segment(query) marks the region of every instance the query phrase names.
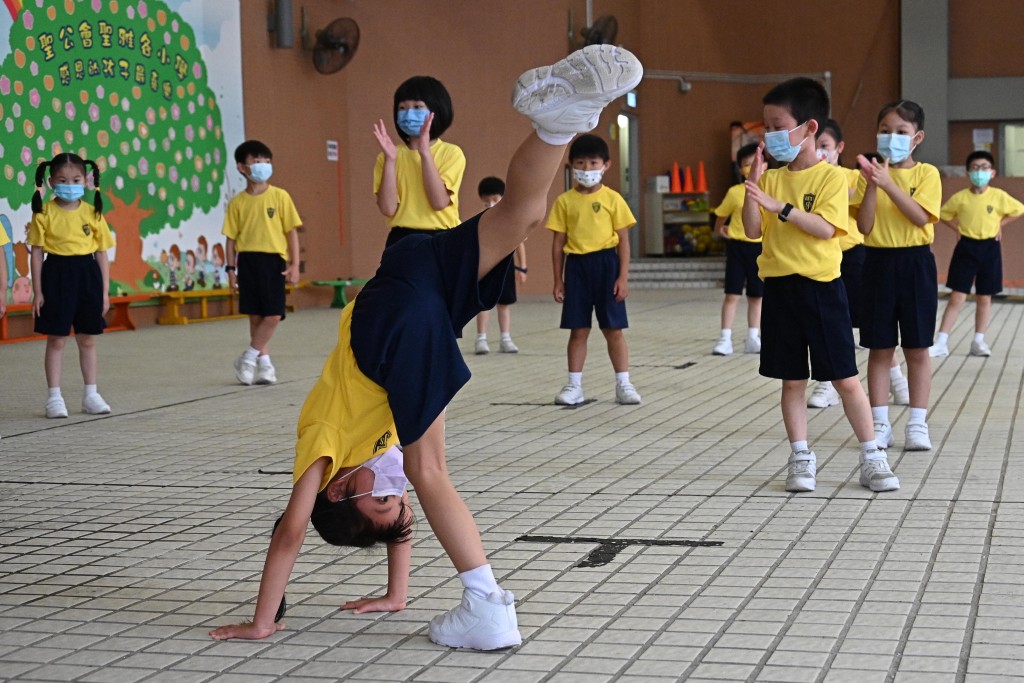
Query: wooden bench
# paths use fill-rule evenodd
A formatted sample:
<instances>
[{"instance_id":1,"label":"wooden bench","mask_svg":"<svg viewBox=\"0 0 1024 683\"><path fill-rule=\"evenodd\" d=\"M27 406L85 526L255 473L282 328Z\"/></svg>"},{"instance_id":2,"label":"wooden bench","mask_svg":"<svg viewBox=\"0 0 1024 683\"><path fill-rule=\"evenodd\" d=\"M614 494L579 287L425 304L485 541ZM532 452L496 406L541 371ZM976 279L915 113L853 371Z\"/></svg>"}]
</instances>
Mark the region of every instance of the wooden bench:
<instances>
[{"instance_id":1,"label":"wooden bench","mask_svg":"<svg viewBox=\"0 0 1024 683\"><path fill-rule=\"evenodd\" d=\"M346 294L346 288L350 286L359 286L364 285L370 280L366 279L357 279L351 278L349 279L327 280L313 281L312 285L323 286L332 286L334 289L334 296L330 306L333 308L343 308L349 303Z\"/></svg>"},{"instance_id":2,"label":"wooden bench","mask_svg":"<svg viewBox=\"0 0 1024 683\"><path fill-rule=\"evenodd\" d=\"M110 297L110 308L111 318L104 331L111 332L127 330L135 330L136 326L130 315L130 305L134 303L151 300L154 294L136 294ZM8 318L11 313L32 315L32 303L23 304L8 304L7 309L7 314L0 318L0 344L45 339L47 335L40 335L33 332L28 335L13 338L9 338Z\"/></svg>"},{"instance_id":3,"label":"wooden bench","mask_svg":"<svg viewBox=\"0 0 1024 683\"><path fill-rule=\"evenodd\" d=\"M161 303L164 307L164 312L157 320L158 324L171 324L180 325L198 322L204 322L246 317L246 314L237 312L237 295L228 288L219 289L163 292L158 294ZM208 303L212 300L217 301L226 301L228 310L226 314L210 316ZM186 315L181 312L181 307L185 305L199 303L199 317ZM286 295L291 293L294 289L308 286L308 282L301 282L296 285L286 284ZM290 305L285 306L288 312L294 311L294 306Z\"/></svg>"}]
</instances>

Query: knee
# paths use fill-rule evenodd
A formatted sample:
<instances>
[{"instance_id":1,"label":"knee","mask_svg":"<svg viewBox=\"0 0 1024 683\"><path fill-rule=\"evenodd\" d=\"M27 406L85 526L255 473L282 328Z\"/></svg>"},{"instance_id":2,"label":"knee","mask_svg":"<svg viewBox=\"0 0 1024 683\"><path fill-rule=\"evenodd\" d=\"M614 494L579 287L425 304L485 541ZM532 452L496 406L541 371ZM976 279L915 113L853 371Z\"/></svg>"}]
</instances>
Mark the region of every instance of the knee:
<instances>
[{"instance_id":1,"label":"knee","mask_svg":"<svg viewBox=\"0 0 1024 683\"><path fill-rule=\"evenodd\" d=\"M422 491L441 484L449 483L449 477L444 459L428 457L417 457L415 458L406 458L403 467L406 476L415 489Z\"/></svg>"},{"instance_id":2,"label":"knee","mask_svg":"<svg viewBox=\"0 0 1024 683\"><path fill-rule=\"evenodd\" d=\"M80 334L75 336L78 347L85 350L90 350L95 348L95 339L94 335L88 335Z\"/></svg>"}]
</instances>

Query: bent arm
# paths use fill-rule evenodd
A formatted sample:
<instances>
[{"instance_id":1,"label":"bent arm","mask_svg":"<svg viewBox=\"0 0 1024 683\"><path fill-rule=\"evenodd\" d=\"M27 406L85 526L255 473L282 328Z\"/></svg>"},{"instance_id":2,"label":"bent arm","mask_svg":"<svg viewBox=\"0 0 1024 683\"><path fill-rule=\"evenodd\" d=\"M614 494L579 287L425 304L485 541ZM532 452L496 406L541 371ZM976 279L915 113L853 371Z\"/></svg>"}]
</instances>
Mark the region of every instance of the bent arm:
<instances>
[{"instance_id":1,"label":"bent arm","mask_svg":"<svg viewBox=\"0 0 1024 683\"><path fill-rule=\"evenodd\" d=\"M922 228L927 226L931 222L931 218L927 211L908 194L894 182L885 185L883 189L900 211L915 225Z\"/></svg>"},{"instance_id":2,"label":"bent arm","mask_svg":"<svg viewBox=\"0 0 1024 683\"><path fill-rule=\"evenodd\" d=\"M857 216L857 226L859 231L866 236L872 231L875 221L875 215L877 204L877 186L868 183L864 193Z\"/></svg>"},{"instance_id":3,"label":"bent arm","mask_svg":"<svg viewBox=\"0 0 1024 683\"><path fill-rule=\"evenodd\" d=\"M440 211L448 207L451 203L451 193L443 181L437 168L432 154L428 151L425 155L421 153L421 161L424 189L431 207L436 211Z\"/></svg>"}]
</instances>

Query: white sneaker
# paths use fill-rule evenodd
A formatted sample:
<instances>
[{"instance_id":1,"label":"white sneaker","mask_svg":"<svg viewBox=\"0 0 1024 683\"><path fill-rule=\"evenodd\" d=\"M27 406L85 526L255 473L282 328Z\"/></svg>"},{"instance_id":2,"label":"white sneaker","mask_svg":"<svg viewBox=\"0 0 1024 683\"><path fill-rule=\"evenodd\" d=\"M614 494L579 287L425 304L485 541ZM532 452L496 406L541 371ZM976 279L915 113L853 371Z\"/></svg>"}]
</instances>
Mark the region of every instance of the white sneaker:
<instances>
[{"instance_id":1,"label":"white sneaker","mask_svg":"<svg viewBox=\"0 0 1024 683\"><path fill-rule=\"evenodd\" d=\"M68 414L65 402L62 397L56 397L48 400L45 405L45 413L47 418L67 418Z\"/></svg>"},{"instance_id":2,"label":"white sneaker","mask_svg":"<svg viewBox=\"0 0 1024 683\"><path fill-rule=\"evenodd\" d=\"M874 492L894 491L900 489L899 480L891 470L884 450L877 450L866 457L862 457L860 465L860 484Z\"/></svg>"},{"instance_id":3,"label":"white sneaker","mask_svg":"<svg viewBox=\"0 0 1024 683\"><path fill-rule=\"evenodd\" d=\"M571 384L566 384L558 394L555 399L555 404L562 405L576 405L584 402L584 396L582 386Z\"/></svg>"},{"instance_id":4,"label":"white sneaker","mask_svg":"<svg viewBox=\"0 0 1024 683\"><path fill-rule=\"evenodd\" d=\"M484 355L489 354L490 350L488 342L486 339L480 339L478 338L475 343L475 355Z\"/></svg>"},{"instance_id":5,"label":"white sneaker","mask_svg":"<svg viewBox=\"0 0 1024 683\"><path fill-rule=\"evenodd\" d=\"M271 385L277 383L276 370L272 363L268 362L264 363L258 363L255 373L254 382L256 384Z\"/></svg>"},{"instance_id":6,"label":"white sneaker","mask_svg":"<svg viewBox=\"0 0 1024 683\"><path fill-rule=\"evenodd\" d=\"M715 345L712 352L713 355L724 356L731 355L733 352L733 345L731 340L724 337L721 337Z\"/></svg>"},{"instance_id":7,"label":"white sneaker","mask_svg":"<svg viewBox=\"0 0 1024 683\"><path fill-rule=\"evenodd\" d=\"M786 481L786 492L811 492L815 490L816 482L816 457L812 451L803 451L791 454L788 466L788 473Z\"/></svg>"},{"instance_id":8,"label":"white sneaker","mask_svg":"<svg viewBox=\"0 0 1024 683\"><path fill-rule=\"evenodd\" d=\"M910 400L909 393L909 387L907 377L902 377L890 379L890 391L893 398L893 403L897 405L909 405Z\"/></svg>"},{"instance_id":9,"label":"white sneaker","mask_svg":"<svg viewBox=\"0 0 1024 683\"><path fill-rule=\"evenodd\" d=\"M518 353L519 349L511 339L502 339L500 342L500 353Z\"/></svg>"},{"instance_id":10,"label":"white sneaker","mask_svg":"<svg viewBox=\"0 0 1024 683\"><path fill-rule=\"evenodd\" d=\"M971 343L969 355L973 356L988 357L992 356L990 347L983 341L972 341Z\"/></svg>"},{"instance_id":11,"label":"white sneaker","mask_svg":"<svg viewBox=\"0 0 1024 683\"><path fill-rule=\"evenodd\" d=\"M522 644L514 604L514 595L509 591L499 591L484 598L465 588L461 604L444 614L436 616L429 623L429 639L442 646L488 651L516 646Z\"/></svg>"},{"instance_id":12,"label":"white sneaker","mask_svg":"<svg viewBox=\"0 0 1024 683\"><path fill-rule=\"evenodd\" d=\"M949 355L949 351L947 343L938 344L940 343L934 343L929 349L929 357L944 357Z\"/></svg>"},{"instance_id":13,"label":"white sneaker","mask_svg":"<svg viewBox=\"0 0 1024 683\"><path fill-rule=\"evenodd\" d=\"M540 138L551 144L567 144L575 134L590 131L597 126L601 112L609 103L635 88L642 78L644 68L633 54L622 48L610 45L591 45L575 52L552 65L531 69L520 76L513 89L512 104L516 110L530 118Z\"/></svg>"},{"instance_id":14,"label":"white sneaker","mask_svg":"<svg viewBox=\"0 0 1024 683\"><path fill-rule=\"evenodd\" d=\"M82 412L89 414L107 414L111 412L111 408L102 398L100 394L94 393L83 398L82 405Z\"/></svg>"},{"instance_id":15,"label":"white sneaker","mask_svg":"<svg viewBox=\"0 0 1024 683\"><path fill-rule=\"evenodd\" d=\"M617 383L615 389L616 402L625 405L636 405L641 403L641 397L635 388L633 384L627 382L625 383Z\"/></svg>"},{"instance_id":16,"label":"white sneaker","mask_svg":"<svg viewBox=\"0 0 1024 683\"><path fill-rule=\"evenodd\" d=\"M891 425L886 422L874 421L874 428L875 438L878 448L883 450L893 446L894 440Z\"/></svg>"},{"instance_id":17,"label":"white sneaker","mask_svg":"<svg viewBox=\"0 0 1024 683\"><path fill-rule=\"evenodd\" d=\"M932 446L929 435L928 425L924 423L907 423L905 430L905 443L904 447L906 450L917 451L930 450Z\"/></svg>"},{"instance_id":18,"label":"white sneaker","mask_svg":"<svg viewBox=\"0 0 1024 683\"><path fill-rule=\"evenodd\" d=\"M750 337L748 336L745 342L744 349L744 353L749 354L759 354L761 351L761 341L759 337Z\"/></svg>"},{"instance_id":19,"label":"white sneaker","mask_svg":"<svg viewBox=\"0 0 1024 683\"><path fill-rule=\"evenodd\" d=\"M807 406L811 408L819 408L821 409L836 405L841 401L837 391L830 382L818 382L807 401Z\"/></svg>"},{"instance_id":20,"label":"white sneaker","mask_svg":"<svg viewBox=\"0 0 1024 683\"><path fill-rule=\"evenodd\" d=\"M244 353L238 357L234 363L236 377L239 382L244 385L250 385L253 383L257 364L255 360L248 359Z\"/></svg>"}]
</instances>

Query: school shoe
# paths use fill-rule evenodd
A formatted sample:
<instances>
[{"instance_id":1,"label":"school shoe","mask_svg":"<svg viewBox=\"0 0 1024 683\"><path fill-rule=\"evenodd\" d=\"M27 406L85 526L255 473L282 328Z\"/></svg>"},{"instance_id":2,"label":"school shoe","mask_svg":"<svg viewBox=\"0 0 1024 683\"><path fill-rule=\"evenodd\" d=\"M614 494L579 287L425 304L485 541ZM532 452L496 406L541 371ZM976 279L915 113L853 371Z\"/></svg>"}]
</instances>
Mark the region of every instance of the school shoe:
<instances>
[{"instance_id":1,"label":"school shoe","mask_svg":"<svg viewBox=\"0 0 1024 683\"><path fill-rule=\"evenodd\" d=\"M277 383L276 370L272 363L268 361L265 363L259 362L255 371L254 382L255 384L270 385Z\"/></svg>"},{"instance_id":2,"label":"school shoe","mask_svg":"<svg viewBox=\"0 0 1024 683\"><path fill-rule=\"evenodd\" d=\"M514 108L531 119L539 137L551 144L567 144L575 134L590 131L597 126L601 112L609 103L635 88L642 78L643 68L638 59L629 51L613 45L590 45L549 66L538 67L527 71L520 76L513 89L512 103Z\"/></svg>"},{"instance_id":3,"label":"school shoe","mask_svg":"<svg viewBox=\"0 0 1024 683\"><path fill-rule=\"evenodd\" d=\"M891 426L888 422L874 421L874 429L875 439L879 449L887 449L893 445L894 439Z\"/></svg>"},{"instance_id":4,"label":"school shoe","mask_svg":"<svg viewBox=\"0 0 1024 683\"><path fill-rule=\"evenodd\" d=\"M761 351L761 341L759 337L747 337L744 346L744 353L749 354L759 354Z\"/></svg>"},{"instance_id":5,"label":"school shoe","mask_svg":"<svg viewBox=\"0 0 1024 683\"><path fill-rule=\"evenodd\" d=\"M555 399L555 404L562 405L576 405L584 402L584 396L582 386L571 384L566 384L558 394Z\"/></svg>"},{"instance_id":6,"label":"school shoe","mask_svg":"<svg viewBox=\"0 0 1024 683\"><path fill-rule=\"evenodd\" d=\"M248 358L243 354L238 357L234 363L236 377L239 382L244 385L252 385L254 378L257 364L255 360Z\"/></svg>"},{"instance_id":7,"label":"school shoe","mask_svg":"<svg viewBox=\"0 0 1024 683\"><path fill-rule=\"evenodd\" d=\"M973 356L988 357L992 356L990 347L983 341L972 341L970 348L969 355Z\"/></svg>"},{"instance_id":8,"label":"school shoe","mask_svg":"<svg viewBox=\"0 0 1024 683\"><path fill-rule=\"evenodd\" d=\"M475 355L484 355L489 354L490 350L488 342L486 339L477 339L475 343Z\"/></svg>"},{"instance_id":9,"label":"school shoe","mask_svg":"<svg viewBox=\"0 0 1024 683\"><path fill-rule=\"evenodd\" d=\"M910 400L909 393L909 387L907 377L902 377L890 379L890 391L895 405L909 405Z\"/></svg>"},{"instance_id":10,"label":"school shoe","mask_svg":"<svg viewBox=\"0 0 1024 683\"><path fill-rule=\"evenodd\" d=\"M502 339L500 342L500 353L518 353L519 349L511 339Z\"/></svg>"},{"instance_id":11,"label":"school shoe","mask_svg":"<svg viewBox=\"0 0 1024 683\"><path fill-rule=\"evenodd\" d=\"M625 405L637 405L641 403L641 397L632 383L627 382L616 384L615 393L617 403Z\"/></svg>"},{"instance_id":12,"label":"school shoe","mask_svg":"<svg viewBox=\"0 0 1024 683\"><path fill-rule=\"evenodd\" d=\"M947 343L934 343L929 349L929 357L944 357L949 355L949 351Z\"/></svg>"},{"instance_id":13,"label":"school shoe","mask_svg":"<svg viewBox=\"0 0 1024 683\"><path fill-rule=\"evenodd\" d=\"M83 398L82 405L82 412L89 414L107 414L111 412L111 408L102 398L98 393L94 393Z\"/></svg>"},{"instance_id":14,"label":"school shoe","mask_svg":"<svg viewBox=\"0 0 1024 683\"><path fill-rule=\"evenodd\" d=\"M712 353L713 355L722 356L732 355L733 351L733 345L731 339L723 337L714 345Z\"/></svg>"},{"instance_id":15,"label":"school shoe","mask_svg":"<svg viewBox=\"0 0 1024 683\"><path fill-rule=\"evenodd\" d=\"M811 408L816 408L823 409L831 406L836 405L841 401L838 393L831 383L818 382L807 401L807 406Z\"/></svg>"},{"instance_id":16,"label":"school shoe","mask_svg":"<svg viewBox=\"0 0 1024 683\"><path fill-rule=\"evenodd\" d=\"M884 450L876 450L862 457L860 465L860 484L874 492L881 492L898 490L900 486L898 479L890 467Z\"/></svg>"},{"instance_id":17,"label":"school shoe","mask_svg":"<svg viewBox=\"0 0 1024 683\"><path fill-rule=\"evenodd\" d=\"M815 490L816 482L816 455L811 451L803 451L791 454L788 466L788 471L785 488L787 492L811 492Z\"/></svg>"},{"instance_id":18,"label":"school shoe","mask_svg":"<svg viewBox=\"0 0 1024 683\"><path fill-rule=\"evenodd\" d=\"M517 617L514 605L514 595L509 591L500 590L485 597L464 588L461 604L444 614L436 616L430 621L428 634L431 641L443 646L487 651L518 646L523 642L518 628Z\"/></svg>"},{"instance_id":19,"label":"school shoe","mask_svg":"<svg viewBox=\"0 0 1024 683\"><path fill-rule=\"evenodd\" d=\"M924 423L907 423L905 430L905 440L904 449L912 451L919 451L930 450L932 446L929 435L928 425Z\"/></svg>"},{"instance_id":20,"label":"school shoe","mask_svg":"<svg viewBox=\"0 0 1024 683\"><path fill-rule=\"evenodd\" d=\"M68 413L64 399L61 397L55 397L48 400L45 405L45 413L47 418L68 418Z\"/></svg>"}]
</instances>

